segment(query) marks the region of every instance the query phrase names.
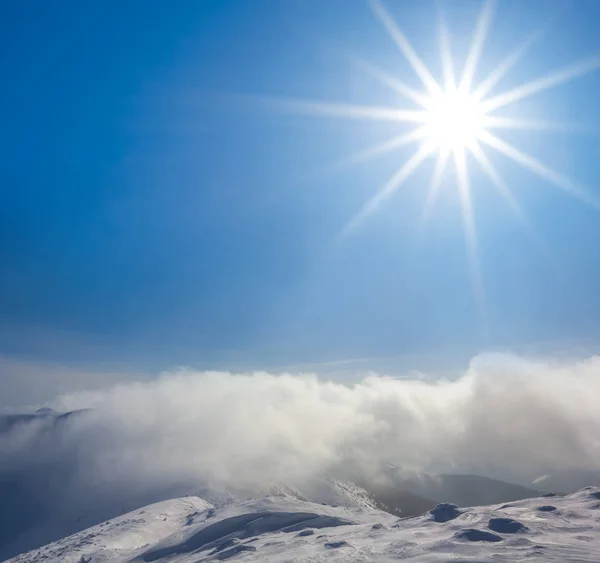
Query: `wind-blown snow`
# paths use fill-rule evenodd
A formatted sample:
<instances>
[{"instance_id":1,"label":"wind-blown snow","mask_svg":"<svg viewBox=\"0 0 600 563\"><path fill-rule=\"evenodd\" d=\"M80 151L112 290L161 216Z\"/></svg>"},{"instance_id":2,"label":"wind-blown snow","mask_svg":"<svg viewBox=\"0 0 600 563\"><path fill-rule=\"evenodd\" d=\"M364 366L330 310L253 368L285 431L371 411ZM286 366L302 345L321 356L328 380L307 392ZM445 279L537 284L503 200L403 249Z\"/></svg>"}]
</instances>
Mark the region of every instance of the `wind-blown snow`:
<instances>
[{"instance_id":1,"label":"wind-blown snow","mask_svg":"<svg viewBox=\"0 0 600 563\"><path fill-rule=\"evenodd\" d=\"M421 563L524 561L575 563L597 563L600 559L600 490L590 488L568 496L553 498L554 512L540 511L544 498L519 501L510 504L464 509L452 512L451 517L441 522L431 514L402 520L373 509L323 506L289 497L271 497L214 509L200 499L192 497L173 500L149 506L10 560L14 563L62 562L67 563L132 563L136 562L193 563L203 561L236 560L269 562L290 561L385 561L409 559Z\"/></svg>"}]
</instances>

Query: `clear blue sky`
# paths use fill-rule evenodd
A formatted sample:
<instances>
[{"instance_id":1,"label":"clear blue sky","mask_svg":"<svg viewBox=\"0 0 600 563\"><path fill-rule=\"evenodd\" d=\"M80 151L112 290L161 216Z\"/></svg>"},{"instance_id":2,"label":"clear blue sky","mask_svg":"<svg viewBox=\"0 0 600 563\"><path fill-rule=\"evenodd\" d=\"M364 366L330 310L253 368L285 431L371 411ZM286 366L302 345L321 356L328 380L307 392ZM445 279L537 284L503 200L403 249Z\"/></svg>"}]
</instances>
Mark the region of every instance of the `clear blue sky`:
<instances>
[{"instance_id":1,"label":"clear blue sky","mask_svg":"<svg viewBox=\"0 0 600 563\"><path fill-rule=\"evenodd\" d=\"M4 2L0 14L0 132L0 354L45 359L112 360L159 367L184 363L205 367L264 367L355 358L444 353L469 354L487 348L599 338L600 326L600 213L498 154L489 153L530 219L535 236L523 225L480 172L471 176L480 255L488 312L487 329L483 331L471 286L459 201L449 176L424 232L419 236L419 219L433 165L430 161L350 237L338 236L347 222L410 154L404 150L332 174L329 169L337 160L389 137L398 124L308 116L278 111L257 97L291 97L371 105L400 103L395 94L350 62L349 55L361 56L416 87L418 80L366 3L360 0L142 0L90 2ZM497 88L498 92L600 52L600 4L593 0L571 2L500 0L478 69L480 79L531 32L550 21L552 26ZM591 130L581 134L558 132L507 132L505 137L600 197L599 103L600 70L515 104L521 116L582 123ZM440 74L435 2L387 0L387 7L436 77ZM458 63L463 60L481 3L450 1L444 4Z\"/></svg>"}]
</instances>

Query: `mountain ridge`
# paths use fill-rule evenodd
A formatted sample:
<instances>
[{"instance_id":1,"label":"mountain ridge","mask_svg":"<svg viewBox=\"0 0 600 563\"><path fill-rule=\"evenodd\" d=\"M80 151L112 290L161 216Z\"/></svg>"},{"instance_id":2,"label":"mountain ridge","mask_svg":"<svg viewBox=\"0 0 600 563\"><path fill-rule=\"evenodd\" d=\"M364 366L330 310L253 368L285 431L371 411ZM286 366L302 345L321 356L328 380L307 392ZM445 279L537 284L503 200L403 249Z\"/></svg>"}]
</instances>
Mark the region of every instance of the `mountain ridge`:
<instances>
[{"instance_id":1,"label":"mountain ridge","mask_svg":"<svg viewBox=\"0 0 600 563\"><path fill-rule=\"evenodd\" d=\"M450 556L454 560L493 563L497 561L561 561L565 563L597 563L600 559L600 489L589 487L571 495L553 498L550 505L547 498L535 498L508 504L458 509L449 505L442 505L420 516L399 520L391 514L372 508L334 507L297 499L288 495L271 496L216 508L205 500L194 496L169 500L144 507L10 559L9 563L110 563L195 563L203 561L238 560L267 562L328 560L337 561L384 561L403 559L433 563L447 562ZM438 517L442 510L445 518Z\"/></svg>"}]
</instances>

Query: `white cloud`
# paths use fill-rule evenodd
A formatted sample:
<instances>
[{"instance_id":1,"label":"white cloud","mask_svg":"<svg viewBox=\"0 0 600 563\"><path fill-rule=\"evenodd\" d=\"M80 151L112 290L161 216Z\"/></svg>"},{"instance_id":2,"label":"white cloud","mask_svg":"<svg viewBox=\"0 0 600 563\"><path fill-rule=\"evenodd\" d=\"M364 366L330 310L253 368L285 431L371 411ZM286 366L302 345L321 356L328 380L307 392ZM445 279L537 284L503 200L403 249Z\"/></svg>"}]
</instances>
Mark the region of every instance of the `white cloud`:
<instances>
[{"instance_id":1,"label":"white cloud","mask_svg":"<svg viewBox=\"0 0 600 563\"><path fill-rule=\"evenodd\" d=\"M79 447L81 457L99 470L150 480L201 478L225 484L264 480L296 480L345 465L372 469L384 460L413 469L438 468L539 475L552 470L600 465L600 409L596 408L600 390L600 357L569 364L533 362L506 355L488 355L475 358L462 378L451 381L393 379L372 376L353 386L323 381L313 374L297 376L262 373L238 374L181 370L144 383L124 383L101 390L66 395L55 401L58 409L94 408L78 431L78 439L84 438L89 447Z\"/></svg>"}]
</instances>

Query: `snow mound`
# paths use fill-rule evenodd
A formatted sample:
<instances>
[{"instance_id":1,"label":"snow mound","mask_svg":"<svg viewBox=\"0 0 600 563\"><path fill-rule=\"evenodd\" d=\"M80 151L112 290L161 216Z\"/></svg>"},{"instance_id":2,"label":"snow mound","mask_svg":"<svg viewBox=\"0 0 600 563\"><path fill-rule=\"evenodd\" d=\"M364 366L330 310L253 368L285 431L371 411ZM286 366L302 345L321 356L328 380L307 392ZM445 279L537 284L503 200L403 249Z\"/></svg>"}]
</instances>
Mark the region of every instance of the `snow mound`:
<instances>
[{"instance_id":1,"label":"snow mound","mask_svg":"<svg viewBox=\"0 0 600 563\"><path fill-rule=\"evenodd\" d=\"M343 540L339 541L331 542L324 543L324 547L328 549L336 549L344 547L351 547L349 543Z\"/></svg>"},{"instance_id":2,"label":"snow mound","mask_svg":"<svg viewBox=\"0 0 600 563\"><path fill-rule=\"evenodd\" d=\"M498 517L490 519L488 524L488 528L496 532L505 534L522 533L526 532L530 529L520 522L509 518Z\"/></svg>"},{"instance_id":3,"label":"snow mound","mask_svg":"<svg viewBox=\"0 0 600 563\"><path fill-rule=\"evenodd\" d=\"M434 521L440 523L444 523L457 518L461 513L456 505L451 503L440 503L433 508L430 512L432 516Z\"/></svg>"},{"instance_id":4,"label":"snow mound","mask_svg":"<svg viewBox=\"0 0 600 563\"><path fill-rule=\"evenodd\" d=\"M502 541L502 537L496 534L482 530L470 528L471 529L465 529L460 531L455 534L455 538L462 540L466 540L474 542L498 542Z\"/></svg>"}]
</instances>

